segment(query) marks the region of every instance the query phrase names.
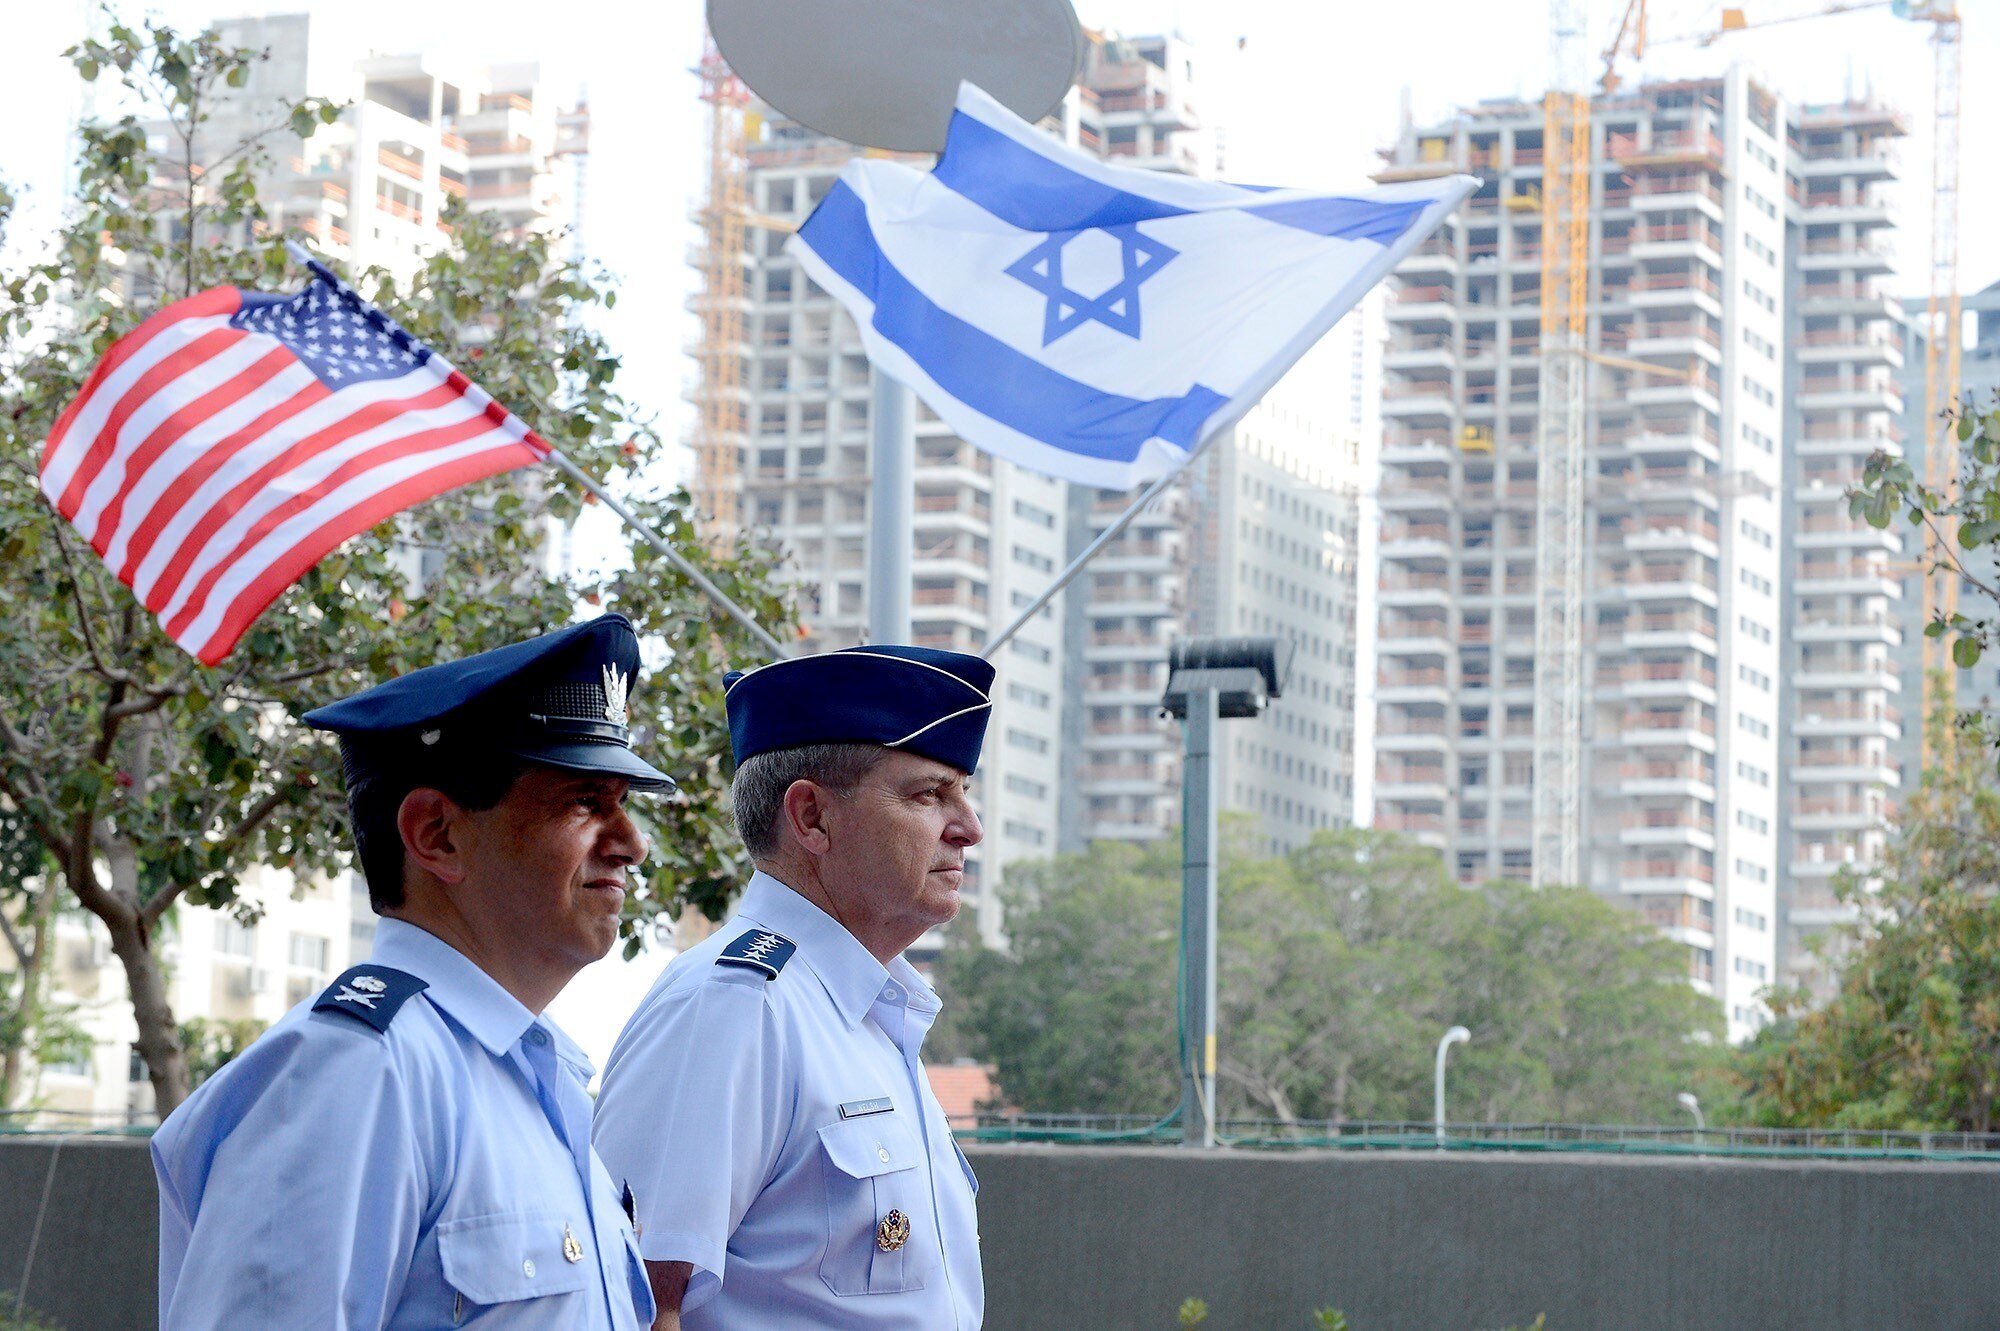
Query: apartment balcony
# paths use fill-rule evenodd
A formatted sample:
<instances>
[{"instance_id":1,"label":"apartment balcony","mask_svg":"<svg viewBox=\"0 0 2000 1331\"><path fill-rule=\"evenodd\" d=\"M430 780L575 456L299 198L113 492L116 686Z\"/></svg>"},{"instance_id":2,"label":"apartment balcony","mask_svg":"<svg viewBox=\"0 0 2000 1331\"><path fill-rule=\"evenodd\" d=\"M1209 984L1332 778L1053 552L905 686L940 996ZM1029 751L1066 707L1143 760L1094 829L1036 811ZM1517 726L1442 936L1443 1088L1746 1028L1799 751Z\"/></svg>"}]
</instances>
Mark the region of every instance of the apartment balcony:
<instances>
[{"instance_id":1,"label":"apartment balcony","mask_svg":"<svg viewBox=\"0 0 2000 1331\"><path fill-rule=\"evenodd\" d=\"M1893 217L1887 201L1833 191L1819 192L1808 189L1802 202L1803 220L1807 225L1852 224L1861 228L1882 228L1892 225ZM1808 241L1807 258L1813 254Z\"/></svg>"},{"instance_id":2,"label":"apartment balcony","mask_svg":"<svg viewBox=\"0 0 2000 1331\"><path fill-rule=\"evenodd\" d=\"M1794 357L1802 364L1851 363L1861 365L1881 365L1893 370L1903 367L1904 359L1901 339L1873 323L1861 328L1809 331L1792 343Z\"/></svg>"},{"instance_id":3,"label":"apartment balcony","mask_svg":"<svg viewBox=\"0 0 2000 1331\"><path fill-rule=\"evenodd\" d=\"M1446 720L1441 716L1382 720L1376 732L1376 749L1382 753L1443 753L1451 747L1452 737L1448 732Z\"/></svg>"},{"instance_id":4,"label":"apartment balcony","mask_svg":"<svg viewBox=\"0 0 2000 1331\"><path fill-rule=\"evenodd\" d=\"M1656 810L1629 810L1620 819L1618 844L1629 849L1639 849L1691 847L1697 850L1713 852L1716 842L1712 818L1691 811Z\"/></svg>"},{"instance_id":5,"label":"apartment balcony","mask_svg":"<svg viewBox=\"0 0 2000 1331\"><path fill-rule=\"evenodd\" d=\"M1429 371L1428 379L1448 374L1459 358L1453 333L1432 331L1412 333L1393 338L1383 351L1383 368L1390 372L1414 371L1418 370Z\"/></svg>"},{"instance_id":6,"label":"apartment balcony","mask_svg":"<svg viewBox=\"0 0 2000 1331\"><path fill-rule=\"evenodd\" d=\"M1378 492L1378 505L1384 513L1436 512L1441 515L1455 506L1454 487L1450 476L1392 476L1384 477Z\"/></svg>"},{"instance_id":7,"label":"apartment balcony","mask_svg":"<svg viewBox=\"0 0 2000 1331\"><path fill-rule=\"evenodd\" d=\"M1594 679L1601 696L1633 700L1693 698L1709 706L1715 706L1717 675L1713 669L1682 662L1633 662L1599 670Z\"/></svg>"},{"instance_id":8,"label":"apartment balcony","mask_svg":"<svg viewBox=\"0 0 2000 1331\"><path fill-rule=\"evenodd\" d=\"M1808 240L1798 259L1798 270L1807 274L1818 272L1845 272L1856 278L1886 274L1896 271L1896 258L1888 246L1867 240Z\"/></svg>"},{"instance_id":9,"label":"apartment balcony","mask_svg":"<svg viewBox=\"0 0 2000 1331\"><path fill-rule=\"evenodd\" d=\"M1449 284L1428 283L1421 285L1399 285L1394 288L1385 308L1385 317L1391 326L1413 322L1438 321L1457 323L1462 317L1455 288Z\"/></svg>"},{"instance_id":10,"label":"apartment balcony","mask_svg":"<svg viewBox=\"0 0 2000 1331\"><path fill-rule=\"evenodd\" d=\"M1801 794L1792 803L1792 826L1795 831L1836 831L1854 833L1885 829L1891 805L1881 799L1857 798L1847 795L1820 796Z\"/></svg>"},{"instance_id":11,"label":"apartment balcony","mask_svg":"<svg viewBox=\"0 0 2000 1331\"><path fill-rule=\"evenodd\" d=\"M1413 429L1391 425L1385 429L1379 460L1385 469L1422 464L1445 464L1457 457L1458 451L1442 429Z\"/></svg>"},{"instance_id":12,"label":"apartment balcony","mask_svg":"<svg viewBox=\"0 0 2000 1331\"><path fill-rule=\"evenodd\" d=\"M1900 430L1895 427L1871 423L1844 424L1834 423L1808 423L1797 440L1796 451L1802 459L1825 458L1859 461L1878 450L1895 456L1902 456L1904 449L1904 438Z\"/></svg>"},{"instance_id":13,"label":"apartment balcony","mask_svg":"<svg viewBox=\"0 0 2000 1331\"><path fill-rule=\"evenodd\" d=\"M1880 645L1893 647L1901 644L1904 637L1899 621L1882 612L1822 615L1801 618L1795 622L1792 635L1795 641L1802 643L1844 643L1858 645Z\"/></svg>"},{"instance_id":14,"label":"apartment balcony","mask_svg":"<svg viewBox=\"0 0 2000 1331\"><path fill-rule=\"evenodd\" d=\"M1621 797L1684 797L1713 804L1716 796L1712 767L1687 760L1641 760L1620 764L1616 770L1616 790Z\"/></svg>"},{"instance_id":15,"label":"apartment balcony","mask_svg":"<svg viewBox=\"0 0 2000 1331\"><path fill-rule=\"evenodd\" d=\"M1159 761L1136 762L1107 759L1084 764L1079 781L1093 796L1154 795L1176 783L1178 778L1170 763Z\"/></svg>"},{"instance_id":16,"label":"apartment balcony","mask_svg":"<svg viewBox=\"0 0 2000 1331\"><path fill-rule=\"evenodd\" d=\"M1875 280L1836 279L1804 284L1799 290L1798 304L1802 313L1809 316L1847 315L1868 321L1901 324L1902 313L1896 298Z\"/></svg>"},{"instance_id":17,"label":"apartment balcony","mask_svg":"<svg viewBox=\"0 0 2000 1331\"><path fill-rule=\"evenodd\" d=\"M1802 853L1791 861L1790 872L1796 884L1826 884L1845 869L1866 876L1880 861L1880 848L1866 851L1852 844L1837 845L1809 842L1801 846ZM1790 912L1792 925L1805 925L1835 923L1856 918L1854 908L1845 903L1829 902L1819 919L1797 909ZM1816 893L1824 898L1831 895L1830 889L1821 886Z\"/></svg>"},{"instance_id":18,"label":"apartment balcony","mask_svg":"<svg viewBox=\"0 0 2000 1331\"><path fill-rule=\"evenodd\" d=\"M1689 712L1669 713L1636 710L1614 719L1608 733L1598 736L1597 746L1653 747L1686 747L1712 755L1716 748L1714 718Z\"/></svg>"},{"instance_id":19,"label":"apartment balcony","mask_svg":"<svg viewBox=\"0 0 2000 1331\"><path fill-rule=\"evenodd\" d=\"M1630 203L1633 209L1641 214L1675 211L1692 211L1701 213L1719 226L1724 222L1723 207L1725 197L1722 187L1706 174L1641 174L1633 186Z\"/></svg>"},{"instance_id":20,"label":"apartment balcony","mask_svg":"<svg viewBox=\"0 0 2000 1331\"><path fill-rule=\"evenodd\" d=\"M1620 525L1620 548L1632 552L1670 552L1688 550L1713 558L1719 557L1719 525L1707 518L1690 515L1660 516L1627 518Z\"/></svg>"},{"instance_id":21,"label":"apartment balcony","mask_svg":"<svg viewBox=\"0 0 2000 1331\"><path fill-rule=\"evenodd\" d=\"M1902 735L1902 717L1899 708L1880 702L1861 703L1801 702L1798 707L1793 724L1793 733L1800 738L1877 738L1893 741Z\"/></svg>"},{"instance_id":22,"label":"apartment balcony","mask_svg":"<svg viewBox=\"0 0 2000 1331\"><path fill-rule=\"evenodd\" d=\"M1714 898L1714 872L1712 866L1684 856L1647 855L1623 858L1618 867L1617 890L1624 895L1676 895L1708 901Z\"/></svg>"},{"instance_id":23,"label":"apartment balcony","mask_svg":"<svg viewBox=\"0 0 2000 1331\"><path fill-rule=\"evenodd\" d=\"M1855 559L1806 560L1797 566L1793 580L1795 593L1818 595L1836 594L1898 597L1901 593L1899 580L1890 570L1886 560Z\"/></svg>"},{"instance_id":24,"label":"apartment balcony","mask_svg":"<svg viewBox=\"0 0 2000 1331\"><path fill-rule=\"evenodd\" d=\"M1445 621L1415 621L1399 623L1384 620L1378 631L1377 650L1385 656L1406 657L1443 657L1451 654L1452 650Z\"/></svg>"},{"instance_id":25,"label":"apartment balcony","mask_svg":"<svg viewBox=\"0 0 2000 1331\"><path fill-rule=\"evenodd\" d=\"M1647 310L1672 309L1693 305L1719 320L1722 316L1719 286L1713 281L1683 272L1635 275L1620 293L1607 289L1603 293L1607 304L1619 295L1630 307Z\"/></svg>"},{"instance_id":26,"label":"apartment balcony","mask_svg":"<svg viewBox=\"0 0 2000 1331\"><path fill-rule=\"evenodd\" d=\"M1674 259L1697 260L1721 266L1721 242L1716 229L1678 224L1662 224L1635 228L1631 236L1629 252L1633 260L1669 260Z\"/></svg>"},{"instance_id":27,"label":"apartment balcony","mask_svg":"<svg viewBox=\"0 0 2000 1331\"><path fill-rule=\"evenodd\" d=\"M1598 643L1602 650L1687 649L1712 657L1716 655L1718 648L1715 624L1697 613L1669 613L1629 614L1621 628L1599 632Z\"/></svg>"},{"instance_id":28,"label":"apartment balcony","mask_svg":"<svg viewBox=\"0 0 2000 1331\"><path fill-rule=\"evenodd\" d=\"M1462 270L1463 265L1457 254L1438 235L1433 235L1397 265L1394 274L1399 283L1415 286L1431 286L1448 287Z\"/></svg>"},{"instance_id":29,"label":"apartment balcony","mask_svg":"<svg viewBox=\"0 0 2000 1331\"><path fill-rule=\"evenodd\" d=\"M1795 398L1796 405L1802 410L1821 411L1839 410L1879 412L1898 417L1904 409L1904 399L1895 377L1885 374L1834 375L1803 376L1798 382Z\"/></svg>"},{"instance_id":30,"label":"apartment balcony","mask_svg":"<svg viewBox=\"0 0 2000 1331\"><path fill-rule=\"evenodd\" d=\"M1828 691L1846 689L1901 691L1900 681L1894 666L1887 662L1839 658L1823 659L1801 659L1790 675L1795 688Z\"/></svg>"},{"instance_id":31,"label":"apartment balcony","mask_svg":"<svg viewBox=\"0 0 2000 1331\"><path fill-rule=\"evenodd\" d=\"M1446 670L1440 665L1404 666L1391 660L1384 664L1377 678L1376 699L1378 705L1417 704L1449 705L1454 697Z\"/></svg>"},{"instance_id":32,"label":"apartment balcony","mask_svg":"<svg viewBox=\"0 0 2000 1331\"><path fill-rule=\"evenodd\" d=\"M1374 788L1376 797L1380 800L1406 803L1419 802L1442 804L1452 792L1443 767L1417 766L1384 763L1378 766Z\"/></svg>"},{"instance_id":33,"label":"apartment balcony","mask_svg":"<svg viewBox=\"0 0 2000 1331\"><path fill-rule=\"evenodd\" d=\"M1378 599L1385 608L1405 609L1434 608L1442 612L1453 603L1448 575L1441 571L1433 572L1413 571L1407 572L1387 571L1381 580Z\"/></svg>"},{"instance_id":34,"label":"apartment balcony","mask_svg":"<svg viewBox=\"0 0 2000 1331\"><path fill-rule=\"evenodd\" d=\"M1791 759L1791 778L1796 785L1850 784L1896 786L1901 784L1900 769L1885 751L1858 748L1802 749Z\"/></svg>"},{"instance_id":35,"label":"apartment balcony","mask_svg":"<svg viewBox=\"0 0 2000 1331\"><path fill-rule=\"evenodd\" d=\"M1708 606L1718 606L1719 600L1712 574L1690 562L1676 565L1635 565L1621 571L1610 572L1599 582L1605 594L1629 600L1689 599Z\"/></svg>"},{"instance_id":36,"label":"apartment balcony","mask_svg":"<svg viewBox=\"0 0 2000 1331\"><path fill-rule=\"evenodd\" d=\"M1652 356L1687 358L1699 357L1718 365L1722 362L1720 335L1713 327L1691 320L1662 320L1648 322L1629 334L1623 354L1633 358Z\"/></svg>"},{"instance_id":37,"label":"apartment balcony","mask_svg":"<svg viewBox=\"0 0 2000 1331\"><path fill-rule=\"evenodd\" d=\"M1450 380L1408 380L1387 382L1382 385L1380 407L1384 420L1414 421L1423 423L1448 424L1456 409L1458 398Z\"/></svg>"},{"instance_id":38,"label":"apartment balcony","mask_svg":"<svg viewBox=\"0 0 2000 1331\"><path fill-rule=\"evenodd\" d=\"M1825 550L1879 550L1892 555L1902 549L1902 536L1895 524L1879 530L1865 522L1851 519L1842 511L1804 517L1797 523L1794 534L1795 547L1802 551Z\"/></svg>"},{"instance_id":39,"label":"apartment balcony","mask_svg":"<svg viewBox=\"0 0 2000 1331\"><path fill-rule=\"evenodd\" d=\"M1448 840L1446 820L1442 812L1413 811L1396 807L1392 801L1385 801L1383 806L1379 806L1374 819L1375 829L1401 833L1429 846L1442 847Z\"/></svg>"},{"instance_id":40,"label":"apartment balcony","mask_svg":"<svg viewBox=\"0 0 2000 1331\"><path fill-rule=\"evenodd\" d=\"M1443 523L1404 523L1385 525L1381 535L1380 554L1382 559L1448 559L1454 554L1448 525Z\"/></svg>"}]
</instances>

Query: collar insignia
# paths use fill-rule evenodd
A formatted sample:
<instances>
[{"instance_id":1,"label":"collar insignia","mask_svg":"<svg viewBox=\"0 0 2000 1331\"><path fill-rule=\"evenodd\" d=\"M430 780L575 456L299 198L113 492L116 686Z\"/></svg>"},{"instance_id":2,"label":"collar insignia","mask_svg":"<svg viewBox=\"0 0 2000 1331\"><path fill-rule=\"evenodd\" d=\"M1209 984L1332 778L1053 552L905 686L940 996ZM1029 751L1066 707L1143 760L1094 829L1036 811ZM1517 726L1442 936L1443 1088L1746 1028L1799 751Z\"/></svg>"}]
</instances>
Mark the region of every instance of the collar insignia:
<instances>
[{"instance_id":1,"label":"collar insignia","mask_svg":"<svg viewBox=\"0 0 2000 1331\"><path fill-rule=\"evenodd\" d=\"M607 701L604 712L605 721L622 727L628 724L627 692L630 678L614 666L607 665L602 667L602 679Z\"/></svg>"}]
</instances>

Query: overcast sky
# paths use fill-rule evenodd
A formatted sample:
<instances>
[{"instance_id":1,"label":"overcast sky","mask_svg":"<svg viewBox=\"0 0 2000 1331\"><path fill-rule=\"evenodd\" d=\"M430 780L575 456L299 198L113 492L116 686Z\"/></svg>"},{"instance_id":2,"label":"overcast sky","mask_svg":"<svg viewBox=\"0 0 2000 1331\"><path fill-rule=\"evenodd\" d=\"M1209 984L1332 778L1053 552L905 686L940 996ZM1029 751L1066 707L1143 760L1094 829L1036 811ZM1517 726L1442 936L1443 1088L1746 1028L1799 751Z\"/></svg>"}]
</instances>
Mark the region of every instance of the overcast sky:
<instances>
[{"instance_id":1,"label":"overcast sky","mask_svg":"<svg viewBox=\"0 0 2000 1331\"><path fill-rule=\"evenodd\" d=\"M622 281L620 305L607 326L629 368L627 386L676 435L686 418L679 394L691 369L682 349L696 331L684 303L692 278L685 259L704 168L703 111L690 70L700 50L700 7L688 0L647 7L601 0L490 0L476 6L385 0L218 3L170 0L146 8L184 26L235 13L309 10L382 51L430 50L476 60L539 58L560 86L587 88L593 120L586 244ZM1360 182L1393 132L1406 98L1419 121L1490 96L1539 96L1546 67L1545 10L1537 0L1407 0L1397 5L1332 5L1304 0L1080 0L1083 22L1132 34L1177 29L1196 44L1202 112L1225 133L1230 175L1255 183L1329 187ZM1929 28L1878 10L1740 34L1707 49L1690 42L1656 45L1642 73L1675 76L1717 71L1727 60L1744 60L1793 99L1828 100L1872 90L1908 112L1899 248L1902 286L1913 295L1928 289L1931 81ZM0 23L0 176L28 192L29 208L14 236L17 247L46 226L61 185L67 126L77 107L77 81L56 54L81 32L88 6L81 0L16 4ZM2000 189L1990 168L2000 144L2000 49L2000 13L1967 27L1962 124L1961 287L1975 290L2000 276ZM1655 37L1711 30L1717 8L1684 0L1654 0ZM1820 0L1752 2L1752 17L1805 12ZM1611 0L1598 0L1592 25L1601 46L1616 22Z\"/></svg>"}]
</instances>

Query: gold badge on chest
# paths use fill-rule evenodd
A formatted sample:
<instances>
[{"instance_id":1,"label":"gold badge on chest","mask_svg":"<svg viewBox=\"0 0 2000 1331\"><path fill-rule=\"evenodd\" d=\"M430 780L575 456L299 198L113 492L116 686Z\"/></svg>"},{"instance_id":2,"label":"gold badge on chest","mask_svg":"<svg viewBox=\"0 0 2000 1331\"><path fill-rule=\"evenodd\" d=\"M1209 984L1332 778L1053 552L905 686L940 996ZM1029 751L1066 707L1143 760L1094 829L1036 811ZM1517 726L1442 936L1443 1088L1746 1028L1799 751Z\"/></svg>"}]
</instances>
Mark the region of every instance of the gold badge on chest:
<instances>
[{"instance_id":1,"label":"gold badge on chest","mask_svg":"<svg viewBox=\"0 0 2000 1331\"><path fill-rule=\"evenodd\" d=\"M877 1232L877 1245L883 1252L894 1252L904 1246L910 1236L911 1228L908 1217L902 1211L892 1209L880 1221Z\"/></svg>"},{"instance_id":2,"label":"gold badge on chest","mask_svg":"<svg viewBox=\"0 0 2000 1331\"><path fill-rule=\"evenodd\" d=\"M566 1261L572 1264L580 1262L583 1255L583 1250L579 1240L574 1235L569 1225L565 1222L562 1246L562 1252Z\"/></svg>"}]
</instances>

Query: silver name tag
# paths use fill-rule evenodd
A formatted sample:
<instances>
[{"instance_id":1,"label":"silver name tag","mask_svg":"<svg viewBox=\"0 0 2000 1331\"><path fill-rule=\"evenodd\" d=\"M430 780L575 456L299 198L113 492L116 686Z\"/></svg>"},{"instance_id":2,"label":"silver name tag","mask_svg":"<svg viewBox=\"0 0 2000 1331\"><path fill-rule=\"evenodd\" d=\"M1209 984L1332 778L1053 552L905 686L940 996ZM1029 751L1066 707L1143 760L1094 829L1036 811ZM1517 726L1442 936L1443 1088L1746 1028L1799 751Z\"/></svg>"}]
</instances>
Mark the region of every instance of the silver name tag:
<instances>
[{"instance_id":1,"label":"silver name tag","mask_svg":"<svg viewBox=\"0 0 2000 1331\"><path fill-rule=\"evenodd\" d=\"M894 1107L892 1099L885 1097L844 1103L837 1107L842 1120L893 1111Z\"/></svg>"}]
</instances>

